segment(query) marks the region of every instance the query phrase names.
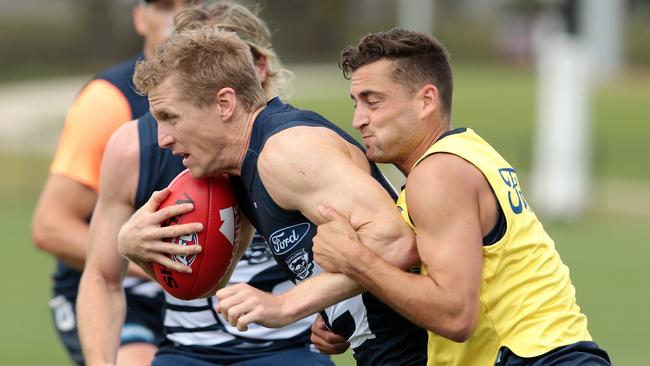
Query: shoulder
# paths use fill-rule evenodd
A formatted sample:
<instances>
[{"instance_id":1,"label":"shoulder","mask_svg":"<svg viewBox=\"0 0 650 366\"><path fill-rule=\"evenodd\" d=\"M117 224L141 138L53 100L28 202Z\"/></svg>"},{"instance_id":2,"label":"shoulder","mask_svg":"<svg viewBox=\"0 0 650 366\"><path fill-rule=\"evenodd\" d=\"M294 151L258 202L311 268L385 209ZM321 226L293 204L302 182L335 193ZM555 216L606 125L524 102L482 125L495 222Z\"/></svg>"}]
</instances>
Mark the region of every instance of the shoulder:
<instances>
[{"instance_id":1,"label":"shoulder","mask_svg":"<svg viewBox=\"0 0 650 366\"><path fill-rule=\"evenodd\" d=\"M112 157L123 158L132 158L135 154L139 154L139 143L138 120L133 120L122 125L112 134L106 146L105 154L107 155L110 153Z\"/></svg>"},{"instance_id":2,"label":"shoulder","mask_svg":"<svg viewBox=\"0 0 650 366\"><path fill-rule=\"evenodd\" d=\"M294 161L299 162L317 158L324 154L346 151L345 141L334 131L325 127L303 126L296 126L281 131L269 138L260 154L260 160L265 161L274 162L280 159L283 161Z\"/></svg>"},{"instance_id":3,"label":"shoulder","mask_svg":"<svg viewBox=\"0 0 650 366\"><path fill-rule=\"evenodd\" d=\"M284 209L306 209L301 204L318 195L317 193L335 186L347 175L354 173L354 165L344 141L334 132L326 128L299 126L285 130L273 136L268 140L260 154L257 164L259 175L265 187L276 203Z\"/></svg>"},{"instance_id":4,"label":"shoulder","mask_svg":"<svg viewBox=\"0 0 650 366\"><path fill-rule=\"evenodd\" d=\"M120 127L111 137L106 147L102 162L100 173L100 196L108 197L112 196L125 197L131 198L134 194L140 166L139 159L140 156L137 123L137 121L130 121Z\"/></svg>"},{"instance_id":5,"label":"shoulder","mask_svg":"<svg viewBox=\"0 0 650 366\"><path fill-rule=\"evenodd\" d=\"M457 155L446 153L435 153L422 160L416 165L408 176L406 182L406 198L410 213L417 222L418 213L424 213L428 216L434 215L438 212L448 212L464 202L470 204L474 201L478 202L479 192L488 184L479 169L469 162Z\"/></svg>"},{"instance_id":6,"label":"shoulder","mask_svg":"<svg viewBox=\"0 0 650 366\"><path fill-rule=\"evenodd\" d=\"M438 152L425 157L413 168L407 178L407 185L409 186L421 184L423 180L434 180L440 183L461 183L458 181L465 181L469 179L470 183L478 178L482 177L480 170L471 163L463 158L452 153Z\"/></svg>"},{"instance_id":7,"label":"shoulder","mask_svg":"<svg viewBox=\"0 0 650 366\"><path fill-rule=\"evenodd\" d=\"M125 101L126 98L119 88L107 80L101 79L93 79L86 84L80 92L76 99L77 102L82 101L95 101L100 105L111 105L108 103L118 100Z\"/></svg>"}]
</instances>

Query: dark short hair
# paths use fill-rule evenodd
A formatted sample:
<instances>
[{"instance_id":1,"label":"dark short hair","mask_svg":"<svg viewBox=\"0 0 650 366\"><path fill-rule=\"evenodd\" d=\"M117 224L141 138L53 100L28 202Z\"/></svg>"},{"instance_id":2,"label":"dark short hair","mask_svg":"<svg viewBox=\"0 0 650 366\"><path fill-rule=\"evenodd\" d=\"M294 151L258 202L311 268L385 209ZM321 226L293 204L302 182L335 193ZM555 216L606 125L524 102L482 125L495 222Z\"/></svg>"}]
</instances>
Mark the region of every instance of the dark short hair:
<instances>
[{"instance_id":1,"label":"dark short hair","mask_svg":"<svg viewBox=\"0 0 650 366\"><path fill-rule=\"evenodd\" d=\"M350 79L352 73L362 66L384 59L395 61L392 76L393 80L413 92L425 85L431 83L438 88L443 110L448 118L451 114L451 108L453 88L453 78L447 50L438 40L429 34L396 28L388 31L368 34L361 39L357 45L345 48L342 52L339 64L345 78Z\"/></svg>"}]
</instances>

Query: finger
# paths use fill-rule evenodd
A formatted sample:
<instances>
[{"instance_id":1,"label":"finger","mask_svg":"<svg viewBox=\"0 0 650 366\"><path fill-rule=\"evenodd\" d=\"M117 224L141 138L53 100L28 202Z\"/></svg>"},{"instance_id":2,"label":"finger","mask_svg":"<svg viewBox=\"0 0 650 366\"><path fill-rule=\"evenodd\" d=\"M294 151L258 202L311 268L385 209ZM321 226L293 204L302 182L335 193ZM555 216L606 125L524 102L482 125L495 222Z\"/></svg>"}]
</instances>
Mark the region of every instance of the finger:
<instances>
[{"instance_id":1,"label":"finger","mask_svg":"<svg viewBox=\"0 0 650 366\"><path fill-rule=\"evenodd\" d=\"M239 329L239 321L242 316L248 313L250 307L245 303L240 303L236 305L229 307L224 315L229 323ZM247 323L242 324L245 326Z\"/></svg>"},{"instance_id":2,"label":"finger","mask_svg":"<svg viewBox=\"0 0 650 366\"><path fill-rule=\"evenodd\" d=\"M329 342L321 337L317 334L312 333L311 337L311 341L321 353L330 355L343 353L349 346L348 342L338 343L333 343Z\"/></svg>"},{"instance_id":3,"label":"finger","mask_svg":"<svg viewBox=\"0 0 650 366\"><path fill-rule=\"evenodd\" d=\"M225 301L229 298L239 293L240 290L242 286L239 286L242 284L235 284L237 285L233 285L225 287L221 289L216 292L217 299L221 302Z\"/></svg>"},{"instance_id":4,"label":"finger","mask_svg":"<svg viewBox=\"0 0 650 366\"><path fill-rule=\"evenodd\" d=\"M188 213L194 209L194 205L191 203L185 203L181 204L172 205L156 211L152 217L153 221L157 223L162 223L174 217Z\"/></svg>"},{"instance_id":5,"label":"finger","mask_svg":"<svg viewBox=\"0 0 650 366\"><path fill-rule=\"evenodd\" d=\"M326 325L323 319L321 318L315 321L314 324L316 327L315 334L324 341L331 344L343 344L348 342L346 338L331 331Z\"/></svg>"},{"instance_id":6,"label":"finger","mask_svg":"<svg viewBox=\"0 0 650 366\"><path fill-rule=\"evenodd\" d=\"M153 212L157 211L161 203L169 196L170 190L169 188L165 188L161 190L154 192L149 199L143 206L145 208L149 211Z\"/></svg>"},{"instance_id":7,"label":"finger","mask_svg":"<svg viewBox=\"0 0 650 366\"><path fill-rule=\"evenodd\" d=\"M182 264L173 260L164 254L155 253L151 255L151 261L159 264L171 270L181 273L192 273L191 267Z\"/></svg>"},{"instance_id":8,"label":"finger","mask_svg":"<svg viewBox=\"0 0 650 366\"><path fill-rule=\"evenodd\" d=\"M259 317L259 312L257 311L252 311L247 313L240 316L237 322L237 326L238 330L243 332L248 330L248 324L252 323L256 323L260 320Z\"/></svg>"},{"instance_id":9,"label":"finger","mask_svg":"<svg viewBox=\"0 0 650 366\"><path fill-rule=\"evenodd\" d=\"M219 301L218 308L221 308L221 302L222 302L233 294L232 290L230 286L227 286L217 291L215 295Z\"/></svg>"},{"instance_id":10,"label":"finger","mask_svg":"<svg viewBox=\"0 0 650 366\"><path fill-rule=\"evenodd\" d=\"M333 345L342 344L346 344L348 343L346 338L332 332L328 329L319 334L323 340Z\"/></svg>"},{"instance_id":11,"label":"finger","mask_svg":"<svg viewBox=\"0 0 650 366\"><path fill-rule=\"evenodd\" d=\"M154 228L151 232L151 239L167 239L176 238L181 236L190 235L201 232L203 229L202 223L185 223L187 224L173 225L168 226L157 228L159 227Z\"/></svg>"},{"instance_id":12,"label":"finger","mask_svg":"<svg viewBox=\"0 0 650 366\"><path fill-rule=\"evenodd\" d=\"M165 254L171 255L182 256L187 256L199 254L202 250L202 247L199 245L186 245L172 244L164 242L163 247L157 248L159 252Z\"/></svg>"},{"instance_id":13,"label":"finger","mask_svg":"<svg viewBox=\"0 0 650 366\"><path fill-rule=\"evenodd\" d=\"M318 208L319 212L324 219L329 222L330 221L343 221L348 222L347 218L343 216L334 209L328 206L322 205L322 204L318 206Z\"/></svg>"},{"instance_id":14,"label":"finger","mask_svg":"<svg viewBox=\"0 0 650 366\"><path fill-rule=\"evenodd\" d=\"M315 319L312 325L312 329L326 329L326 326L324 321L321 315L319 314L318 314Z\"/></svg>"}]
</instances>

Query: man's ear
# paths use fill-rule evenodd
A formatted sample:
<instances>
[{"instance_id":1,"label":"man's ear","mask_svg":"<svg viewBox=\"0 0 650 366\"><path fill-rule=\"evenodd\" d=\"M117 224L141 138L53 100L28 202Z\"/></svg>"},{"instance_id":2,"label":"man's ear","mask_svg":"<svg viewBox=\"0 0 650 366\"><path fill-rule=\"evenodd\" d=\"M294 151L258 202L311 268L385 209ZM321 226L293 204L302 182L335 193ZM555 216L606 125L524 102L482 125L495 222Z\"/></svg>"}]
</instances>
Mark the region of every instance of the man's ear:
<instances>
[{"instance_id":1,"label":"man's ear","mask_svg":"<svg viewBox=\"0 0 650 366\"><path fill-rule=\"evenodd\" d=\"M142 5L136 4L133 8L132 12L134 28L137 34L143 37L146 33L146 25L144 19L144 10Z\"/></svg>"},{"instance_id":2,"label":"man's ear","mask_svg":"<svg viewBox=\"0 0 650 366\"><path fill-rule=\"evenodd\" d=\"M420 111L420 119L427 119L435 112L441 108L439 96L439 90L435 85L431 84L427 84L420 89L417 94L420 101L421 106Z\"/></svg>"},{"instance_id":3,"label":"man's ear","mask_svg":"<svg viewBox=\"0 0 650 366\"><path fill-rule=\"evenodd\" d=\"M257 74L261 84L264 84L267 78L268 64L268 60L266 56L262 55L256 60L255 61L255 66Z\"/></svg>"},{"instance_id":4,"label":"man's ear","mask_svg":"<svg viewBox=\"0 0 650 366\"><path fill-rule=\"evenodd\" d=\"M223 121L228 121L233 115L238 102L235 91L231 87L227 87L219 90L215 97L215 101L218 107Z\"/></svg>"}]
</instances>

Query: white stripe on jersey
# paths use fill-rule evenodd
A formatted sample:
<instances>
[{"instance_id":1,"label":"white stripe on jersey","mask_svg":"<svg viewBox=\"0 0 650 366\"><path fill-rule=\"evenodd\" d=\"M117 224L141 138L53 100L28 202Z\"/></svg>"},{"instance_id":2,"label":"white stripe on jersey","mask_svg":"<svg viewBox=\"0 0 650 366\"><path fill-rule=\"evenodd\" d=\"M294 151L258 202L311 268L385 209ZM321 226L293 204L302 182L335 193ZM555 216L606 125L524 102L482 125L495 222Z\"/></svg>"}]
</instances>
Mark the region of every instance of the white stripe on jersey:
<instances>
[{"instance_id":1,"label":"white stripe on jersey","mask_svg":"<svg viewBox=\"0 0 650 366\"><path fill-rule=\"evenodd\" d=\"M292 338L303 333L308 330L315 319L315 315L303 319L282 328L274 329L268 328L255 324L249 324L247 332L240 332L228 323L222 315L209 308L210 304L215 307L219 303L215 296L209 302L208 299L182 300L165 293L166 302L172 305L186 308L186 310L180 309L166 309L164 325L167 329L167 338L171 341L185 345L213 346L236 339L237 336L259 340L280 340ZM260 273L277 264L268 253L268 260L260 263L251 264L243 260L239 262L229 284L247 282ZM276 284L273 289L274 294L282 293L295 286L288 280ZM205 327L218 327L219 329L204 331L191 331L196 328L205 329ZM188 308L206 308L198 311L192 311ZM174 328L180 328L184 331L172 332Z\"/></svg>"}]
</instances>

